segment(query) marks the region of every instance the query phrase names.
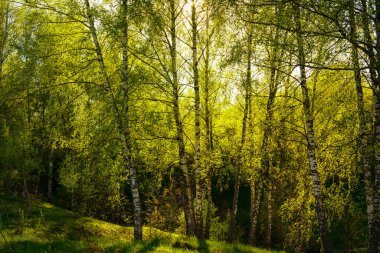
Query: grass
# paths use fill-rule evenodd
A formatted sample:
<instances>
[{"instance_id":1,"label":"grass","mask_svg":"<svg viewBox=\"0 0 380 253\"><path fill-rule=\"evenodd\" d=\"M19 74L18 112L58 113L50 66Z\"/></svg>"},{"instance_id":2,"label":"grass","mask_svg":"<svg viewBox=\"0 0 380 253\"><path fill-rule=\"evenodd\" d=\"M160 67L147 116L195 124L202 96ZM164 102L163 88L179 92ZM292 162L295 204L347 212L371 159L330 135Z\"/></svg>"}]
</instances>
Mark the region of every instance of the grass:
<instances>
[{"instance_id":1,"label":"grass","mask_svg":"<svg viewBox=\"0 0 380 253\"><path fill-rule=\"evenodd\" d=\"M250 247L245 245L203 240L165 232L152 228L144 227L144 240L140 242L133 242L133 228L118 225L98 220L88 217L82 217L77 214L51 204L37 201L33 201L32 206L32 211L30 212L24 201L14 197L8 196L0 196L0 252L51 253L67 253L71 252L76 253L99 253L112 252L116 253L129 252L143 253L148 252L159 252L163 253L180 252L231 253L229 252L246 253L250 252L257 253L267 253L274 252Z\"/></svg>"}]
</instances>

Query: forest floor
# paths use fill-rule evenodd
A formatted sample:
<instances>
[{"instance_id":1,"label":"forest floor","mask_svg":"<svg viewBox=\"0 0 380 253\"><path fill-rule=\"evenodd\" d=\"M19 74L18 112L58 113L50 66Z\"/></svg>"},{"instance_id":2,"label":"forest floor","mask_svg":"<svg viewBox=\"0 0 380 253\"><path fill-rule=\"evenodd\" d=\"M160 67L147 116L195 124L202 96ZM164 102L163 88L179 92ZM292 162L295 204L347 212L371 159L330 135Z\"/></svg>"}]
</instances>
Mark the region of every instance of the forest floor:
<instances>
[{"instance_id":1,"label":"forest floor","mask_svg":"<svg viewBox=\"0 0 380 253\"><path fill-rule=\"evenodd\" d=\"M197 240L197 239L169 233L152 228L144 227L144 240L140 242L133 242L133 228L121 226L87 217L82 217L77 214L51 204L43 202L35 201L31 202L32 209L30 210L24 200L9 196L0 196L0 252L51 253L77 252L88 253L95 253L116 252L114 253L131 252L141 253L148 252L159 252L163 253L178 252L202 252L209 253L214 252L227 253L231 252L246 253L250 252L259 253L264 253L275 252L254 248L240 244L228 244L224 242L220 242L205 240Z\"/></svg>"}]
</instances>

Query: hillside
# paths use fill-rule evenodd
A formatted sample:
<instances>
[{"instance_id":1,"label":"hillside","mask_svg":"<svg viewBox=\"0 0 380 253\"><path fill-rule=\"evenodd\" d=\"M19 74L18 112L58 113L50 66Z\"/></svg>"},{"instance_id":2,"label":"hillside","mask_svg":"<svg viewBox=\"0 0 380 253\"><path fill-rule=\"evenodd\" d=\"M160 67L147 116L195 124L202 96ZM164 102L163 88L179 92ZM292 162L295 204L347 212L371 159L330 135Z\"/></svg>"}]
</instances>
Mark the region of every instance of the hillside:
<instances>
[{"instance_id":1,"label":"hillside","mask_svg":"<svg viewBox=\"0 0 380 253\"><path fill-rule=\"evenodd\" d=\"M87 217L82 217L74 213L67 210L48 203L36 201L31 202L32 211L29 211L28 205L22 200L14 197L6 196L0 196L0 252L26 252L35 253L39 252L43 253L52 252L85 252L89 253L114 252L138 252L140 253L147 252L248 252L264 253L271 251L262 250L239 244L229 244L222 242L218 242L185 237L180 235L168 233L147 227L144 228L144 241L140 242L132 242L133 234L133 229L130 227L125 227L113 224Z\"/></svg>"}]
</instances>

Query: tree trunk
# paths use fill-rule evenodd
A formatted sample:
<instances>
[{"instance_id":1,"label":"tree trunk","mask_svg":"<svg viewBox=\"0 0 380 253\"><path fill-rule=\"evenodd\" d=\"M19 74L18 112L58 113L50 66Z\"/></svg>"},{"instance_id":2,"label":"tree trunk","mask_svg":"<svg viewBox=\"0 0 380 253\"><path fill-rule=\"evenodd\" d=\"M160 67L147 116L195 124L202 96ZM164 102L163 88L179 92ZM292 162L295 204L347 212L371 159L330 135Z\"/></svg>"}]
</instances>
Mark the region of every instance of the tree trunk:
<instances>
[{"instance_id":1,"label":"tree trunk","mask_svg":"<svg viewBox=\"0 0 380 253\"><path fill-rule=\"evenodd\" d=\"M254 145L254 130L253 132L254 127L253 106L253 99L251 95L250 100L250 105L248 115L249 127L248 131L249 153L249 168L251 173L250 182L250 224L249 237L254 232L250 230L255 226L251 225L253 221L255 204L256 204L255 197L255 186L256 188L255 179L256 173L254 165L254 158L255 154Z\"/></svg>"},{"instance_id":2,"label":"tree trunk","mask_svg":"<svg viewBox=\"0 0 380 253\"><path fill-rule=\"evenodd\" d=\"M266 240L266 246L268 249L272 249L271 248L272 239L271 241L272 235L272 183L270 179L268 181L268 186L267 205L267 221Z\"/></svg>"},{"instance_id":3,"label":"tree trunk","mask_svg":"<svg viewBox=\"0 0 380 253\"><path fill-rule=\"evenodd\" d=\"M250 101L250 105L248 115L248 122L249 120L248 129L248 140L247 140L249 144L248 146L249 152L248 164L250 172L251 173L249 181L250 185L250 225L249 236L251 235L253 231L251 231L252 227L251 225L252 219L253 216L254 218L254 213L253 213L256 201L255 200L255 189L256 183L255 185L256 177L255 179L256 173L254 162L255 153L254 146L254 121L252 103L253 105L253 99L251 95Z\"/></svg>"},{"instance_id":4,"label":"tree trunk","mask_svg":"<svg viewBox=\"0 0 380 253\"><path fill-rule=\"evenodd\" d=\"M210 233L212 213L212 186L211 177L212 171L210 167L209 167L205 169L207 169L206 188L207 206L206 218L205 229L204 238L206 239L210 239Z\"/></svg>"},{"instance_id":5,"label":"tree trunk","mask_svg":"<svg viewBox=\"0 0 380 253\"><path fill-rule=\"evenodd\" d=\"M327 222L325 216L322 198L316 155L316 148L314 130L314 125L312 113L311 114L310 100L308 92L306 73L305 60L304 43L302 27L301 22L301 12L299 6L294 5L295 12L294 16L295 20L298 51L298 63L300 71L300 85L302 90L303 100L303 108L306 126L307 144L309 162L313 184L313 188L316 208L317 218L318 216L319 230L321 239L324 253L328 253L332 252L332 251L328 236Z\"/></svg>"},{"instance_id":6,"label":"tree trunk","mask_svg":"<svg viewBox=\"0 0 380 253\"><path fill-rule=\"evenodd\" d=\"M207 205L205 227L204 238L209 240L210 236L212 205L212 183L211 179L212 175L212 168L210 164L211 155L213 150L212 127L212 122L209 103L210 97L209 91L210 89L210 68L209 64L210 56L210 45L209 22L209 7L207 3L206 10L206 34L205 57L205 117L206 139L206 148L207 156L205 164L206 168L206 189Z\"/></svg>"},{"instance_id":7,"label":"tree trunk","mask_svg":"<svg viewBox=\"0 0 380 253\"><path fill-rule=\"evenodd\" d=\"M127 22L128 14L128 0L123 0L122 5L122 11L123 15L122 20L123 25L122 48L122 79L123 99L124 123L124 128L123 130L125 146L125 150L127 161L127 166L129 170L129 176L130 180L133 203L134 209L134 240L142 240L142 233L141 202L138 187L137 173L132 153L132 142L130 134L130 127L129 123L130 119L129 106L129 95L130 90L129 83L129 76L128 47L128 20Z\"/></svg>"},{"instance_id":8,"label":"tree trunk","mask_svg":"<svg viewBox=\"0 0 380 253\"><path fill-rule=\"evenodd\" d=\"M364 182L366 194L367 214L368 220L369 246L369 252L373 253L377 253L377 238L375 225L373 221L374 210L373 193L373 188L371 168L367 150L368 144L366 132L366 123L364 105L363 91L358 52L358 49L352 44L351 53L352 61L354 69L354 73L356 88L358 113L359 125L358 148L360 157L360 165L364 174ZM357 40L357 36L356 23L354 9L354 2L352 2L349 7L350 17L350 35L352 40L355 41Z\"/></svg>"},{"instance_id":9,"label":"tree trunk","mask_svg":"<svg viewBox=\"0 0 380 253\"><path fill-rule=\"evenodd\" d=\"M196 11L195 0L193 0L191 7L191 14L192 36L192 56L194 89L195 99L195 218L196 224L195 229L195 233L198 238L203 238L204 234L203 225L202 194L203 187L202 184L201 154L201 147L200 140L201 136L200 129L200 99L199 76L198 62L197 43L198 43L197 38L198 33Z\"/></svg>"},{"instance_id":10,"label":"tree trunk","mask_svg":"<svg viewBox=\"0 0 380 253\"><path fill-rule=\"evenodd\" d=\"M184 198L184 209L186 225L186 234L192 236L195 232L195 221L193 204L193 200L188 170L186 162L186 156L184 140L184 136L182 122L179 105L179 87L177 66L176 25L176 17L177 19L175 2L174 0L170 0L170 6L171 24L170 29L171 45L170 50L172 82L171 80L172 88L172 96L173 112L176 125L177 135L179 162L180 169L183 177L181 181Z\"/></svg>"},{"instance_id":11,"label":"tree trunk","mask_svg":"<svg viewBox=\"0 0 380 253\"><path fill-rule=\"evenodd\" d=\"M51 147L49 152L49 156L48 173L48 190L47 194L48 200L51 204L52 203L53 197L53 148Z\"/></svg>"},{"instance_id":12,"label":"tree trunk","mask_svg":"<svg viewBox=\"0 0 380 253\"><path fill-rule=\"evenodd\" d=\"M370 253L378 252L377 246L378 246L377 238L379 219L379 214L380 206L379 208L380 184L380 98L378 92L374 92L375 112L374 128L375 136L374 140L375 150L375 158L376 162L375 171L375 175L374 192L373 197L374 207L372 221L372 231L371 231L373 235L370 239L371 246Z\"/></svg>"},{"instance_id":13,"label":"tree trunk","mask_svg":"<svg viewBox=\"0 0 380 253\"><path fill-rule=\"evenodd\" d=\"M186 162L185 143L184 145L183 131L181 118L179 110L178 97L178 90L173 91L173 107L176 124L177 135L178 151L180 161L179 162L180 169L182 173L182 177L181 181L182 189L184 197L184 209L186 225L186 234L192 237L195 233L195 221L193 204L193 200L188 171Z\"/></svg>"},{"instance_id":14,"label":"tree trunk","mask_svg":"<svg viewBox=\"0 0 380 253\"><path fill-rule=\"evenodd\" d=\"M374 237L369 239L373 241L373 244L370 249L373 253L378 251L378 242L376 237L378 233L379 216L380 206L380 199L379 201L380 193L380 0L375 0L375 21L376 43L376 59L374 60L376 68L377 78L374 80L372 89L374 94L375 104L375 153L376 165L375 170L374 203L373 230L372 232Z\"/></svg>"},{"instance_id":15,"label":"tree trunk","mask_svg":"<svg viewBox=\"0 0 380 253\"><path fill-rule=\"evenodd\" d=\"M251 208L253 208L250 213L251 215L251 219L249 237L249 245L256 245L256 234L257 222L261 199L262 192L267 180L267 178L269 175L269 170L270 164L268 147L269 145L269 139L272 131L271 127L273 115L273 108L278 88L276 68L276 64L278 51L277 42L276 43L273 49L273 54L271 62L271 70L269 88L269 96L267 102L266 114L264 124L263 136L261 144L261 170L258 175L259 177L256 181L255 197L251 197L251 202L254 198L254 204L251 203ZM279 38L279 29L276 29L275 40L276 42Z\"/></svg>"},{"instance_id":16,"label":"tree trunk","mask_svg":"<svg viewBox=\"0 0 380 253\"><path fill-rule=\"evenodd\" d=\"M137 174L135 169L133 165L131 149L131 145L129 137L129 128L125 128L122 115L119 110L117 105L117 101L114 95L111 84L105 65L101 48L98 39L96 29L94 24L94 20L89 3L89 0L85 0L90 32L92 37L96 52L98 61L105 83L106 89L109 95L115 119L116 120L119 134L119 137L122 142L125 156L127 161L127 168L130 174L131 188L134 210L134 240L142 240L142 232L141 209L141 205L139 193L138 188L137 178ZM126 55L124 55L124 50L126 53L127 45L125 39L127 39L127 27L125 24L123 34L123 77L125 73L124 65L128 63L124 62ZM126 6L127 2L123 2L124 12L126 16ZM128 84L124 82L124 87ZM126 23L126 19L124 22Z\"/></svg>"},{"instance_id":17,"label":"tree trunk","mask_svg":"<svg viewBox=\"0 0 380 253\"><path fill-rule=\"evenodd\" d=\"M370 252L374 253L378 252L378 243L377 238L379 211L380 168L380 110L379 89L380 85L379 76L380 72L379 59L380 55L378 52L376 57L373 46L372 32L370 30L371 22L369 18L370 17L366 0L361 0L362 8L361 18L363 26L364 39L367 51L367 54L369 62L369 71L372 83L372 88L375 106L374 134L375 136L374 140L375 158L375 181L373 191L373 206L372 225L369 224L370 242ZM375 26L377 39L376 40L376 47L379 48L380 27L379 26L379 1L376 1L376 13ZM368 212L368 202L370 203L372 198L368 195L367 204L367 214ZM368 173L364 177L371 177ZM371 216L368 217L370 223Z\"/></svg>"},{"instance_id":18,"label":"tree trunk","mask_svg":"<svg viewBox=\"0 0 380 253\"><path fill-rule=\"evenodd\" d=\"M246 132L247 126L248 116L250 105L251 90L252 86L251 82L252 82L251 78L252 50L252 43L253 35L252 28L249 28L249 33L247 39L247 67L245 87L245 105L242 123L242 130L241 141L238 152L238 157L237 172L235 180L232 206L230 214L230 219L229 230L228 241L232 242L235 238L236 228L236 218L238 206L238 202L240 185L243 163L243 154L244 147L246 140Z\"/></svg>"}]
</instances>

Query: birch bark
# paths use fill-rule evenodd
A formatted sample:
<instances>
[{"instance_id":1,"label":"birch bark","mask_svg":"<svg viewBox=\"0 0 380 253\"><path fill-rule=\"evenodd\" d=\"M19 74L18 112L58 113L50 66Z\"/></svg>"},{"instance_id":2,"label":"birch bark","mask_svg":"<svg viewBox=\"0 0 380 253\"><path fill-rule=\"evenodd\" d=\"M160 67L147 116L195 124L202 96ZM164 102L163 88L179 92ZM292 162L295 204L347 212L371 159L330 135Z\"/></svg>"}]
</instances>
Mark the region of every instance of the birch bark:
<instances>
[{"instance_id":1,"label":"birch bark","mask_svg":"<svg viewBox=\"0 0 380 253\"><path fill-rule=\"evenodd\" d=\"M303 32L301 22L301 12L299 6L294 5L294 16L296 28L297 43L298 51L298 63L300 71L300 84L303 97L302 101L305 120L307 141L307 146L310 169L313 182L313 189L315 201L316 211L318 219L320 236L324 253L328 253L332 252L328 236L327 222L326 220L322 198L321 189L316 156L316 147L314 129L314 120L312 115L309 94L309 90L307 84L306 69Z\"/></svg>"},{"instance_id":2,"label":"birch bark","mask_svg":"<svg viewBox=\"0 0 380 253\"><path fill-rule=\"evenodd\" d=\"M193 78L194 85L195 105L194 110L195 108L195 223L195 233L198 238L203 238L204 234L203 227L203 221L202 198L203 186L201 162L201 147L200 140L201 142L200 121L201 117L200 112L200 98L199 75L199 71L198 64L199 66L198 53L198 42L197 38L198 36L197 13L195 1L193 0L191 6L191 15L192 37L192 56Z\"/></svg>"},{"instance_id":3,"label":"birch bark","mask_svg":"<svg viewBox=\"0 0 380 253\"><path fill-rule=\"evenodd\" d=\"M129 179L130 179L134 213L134 240L142 240L141 204L138 186L136 169L133 165L133 161L131 147L130 132L129 125L125 126L123 121L126 120L128 123L128 97L127 93L128 89L126 90L128 83L126 77L128 65L127 60L128 60L127 55L127 27L126 18L127 4L126 0L123 0L122 6L123 8L123 25L124 23L123 32L123 79L124 99L124 103L126 106L124 113L119 111L117 99L116 100L105 64L101 47L98 38L93 16L89 2L89 0L85 0L86 10L90 33L92 37L96 52L97 58L104 80L106 89L109 95L110 103L111 103L119 134L119 137L122 143L127 162L127 168L129 171Z\"/></svg>"},{"instance_id":4,"label":"birch bark","mask_svg":"<svg viewBox=\"0 0 380 253\"><path fill-rule=\"evenodd\" d=\"M360 68L358 49L353 44L351 48L351 53L352 63L354 68L355 88L356 86L357 104L359 124L358 148L360 157L360 165L364 173L364 182L366 194L367 214L368 219L369 247L371 253L377 252L377 243L376 228L373 226L375 225L373 220L374 210L373 188L371 168L369 159L367 151L368 143L366 132L366 123L364 105L364 101L362 83ZM352 2L349 7L350 35L352 40L355 41L357 40L357 32L355 15L354 10L354 2Z\"/></svg>"},{"instance_id":5,"label":"birch bark","mask_svg":"<svg viewBox=\"0 0 380 253\"><path fill-rule=\"evenodd\" d=\"M178 79L177 58L177 42L176 22L177 16L176 11L175 0L170 0L170 18L171 22L170 27L170 37L171 41L170 54L171 65L172 83L171 81L172 89L172 100L174 117L176 125L177 137L178 148L179 162L180 170L182 171L183 179L181 179L182 188L184 199L184 209L186 225L186 233L191 236L195 234L195 220L192 194L189 175L186 158L186 154L184 140L184 135L179 105L179 90L180 88Z\"/></svg>"},{"instance_id":6,"label":"birch bark","mask_svg":"<svg viewBox=\"0 0 380 253\"><path fill-rule=\"evenodd\" d=\"M241 141L238 152L238 160L237 169L234 187L233 196L232 209L231 207L230 217L229 232L228 239L231 243L235 238L236 230L236 218L238 206L239 191L240 187L242 170L243 164L243 152L246 140L247 125L248 119L248 115L250 106L250 102L252 81L252 46L253 32L250 27L247 39L247 68L245 86L245 104L243 116L242 125Z\"/></svg>"}]
</instances>

